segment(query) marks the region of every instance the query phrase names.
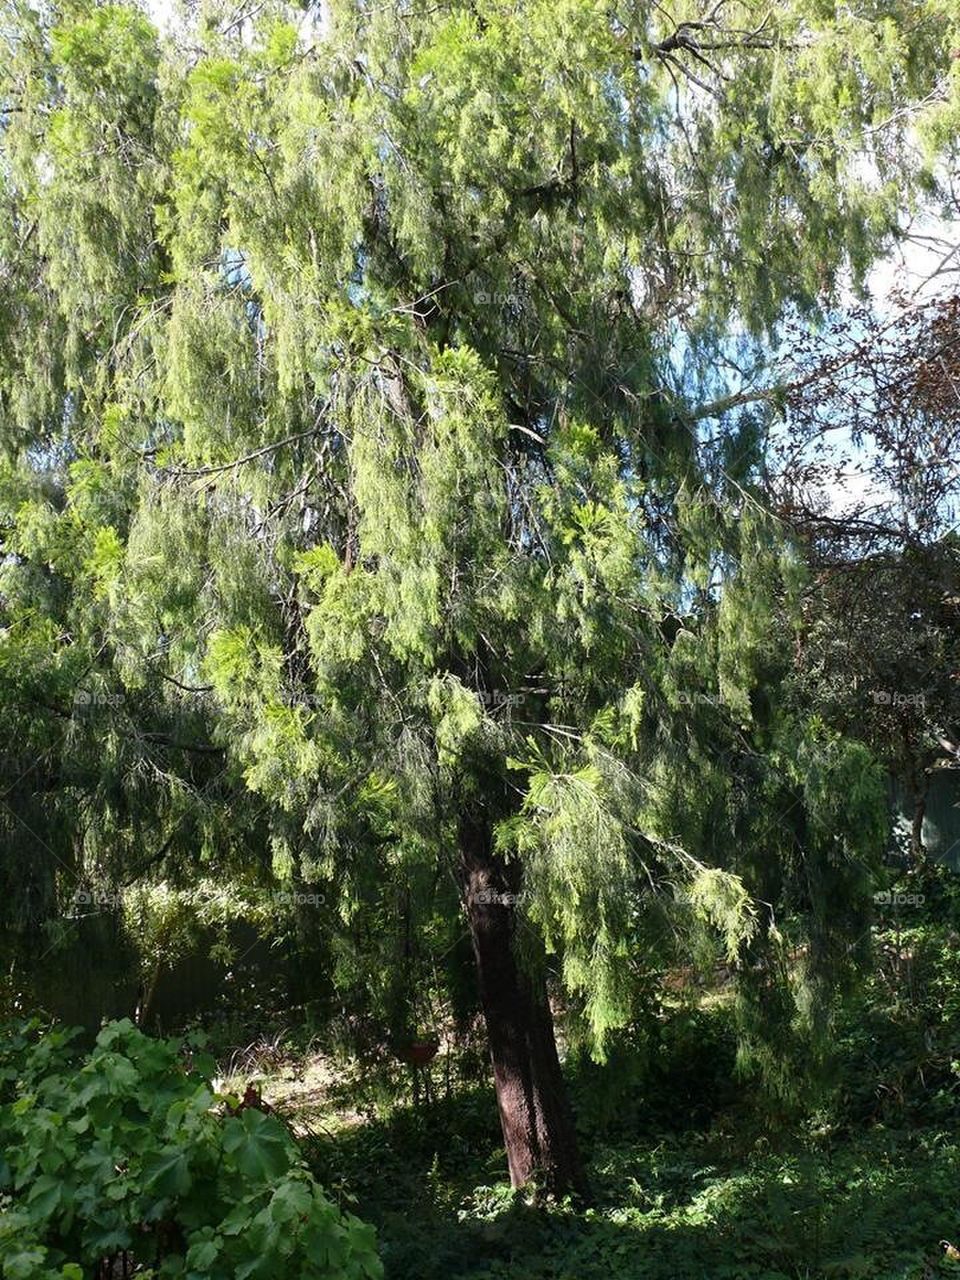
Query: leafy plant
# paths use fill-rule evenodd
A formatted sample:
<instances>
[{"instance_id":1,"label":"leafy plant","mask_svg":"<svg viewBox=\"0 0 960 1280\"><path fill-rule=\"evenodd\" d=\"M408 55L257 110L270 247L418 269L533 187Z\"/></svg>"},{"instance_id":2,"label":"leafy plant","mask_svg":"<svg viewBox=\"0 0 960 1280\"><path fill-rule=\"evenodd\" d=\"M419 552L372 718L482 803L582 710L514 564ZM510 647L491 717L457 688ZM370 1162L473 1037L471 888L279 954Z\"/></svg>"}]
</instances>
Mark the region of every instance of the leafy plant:
<instances>
[{"instance_id":1,"label":"leafy plant","mask_svg":"<svg viewBox=\"0 0 960 1280\"><path fill-rule=\"evenodd\" d=\"M74 1031L41 1027L37 1020L7 1028L0 1037L0 1158L0 1272L5 1280L79 1280L92 1272L106 1275L117 1257L144 1277L179 1276L195 1280L239 1280L293 1276L323 1280L374 1280L382 1274L372 1228L330 1202L307 1169L289 1132L275 1116L217 1095L210 1082L212 1062L193 1052L185 1061L178 1041L151 1039L125 1020L105 1025L89 1055L77 1051Z\"/></svg>"}]
</instances>

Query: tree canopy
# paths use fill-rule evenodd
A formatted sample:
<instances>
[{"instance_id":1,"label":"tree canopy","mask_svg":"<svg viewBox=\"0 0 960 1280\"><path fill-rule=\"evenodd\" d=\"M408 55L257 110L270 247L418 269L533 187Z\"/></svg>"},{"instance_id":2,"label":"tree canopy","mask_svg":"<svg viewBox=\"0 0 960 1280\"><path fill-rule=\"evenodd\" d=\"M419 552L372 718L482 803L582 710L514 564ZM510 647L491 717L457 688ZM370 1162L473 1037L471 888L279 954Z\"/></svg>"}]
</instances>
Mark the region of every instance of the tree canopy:
<instances>
[{"instance_id":1,"label":"tree canopy","mask_svg":"<svg viewBox=\"0 0 960 1280\"><path fill-rule=\"evenodd\" d=\"M760 483L765 423L778 404L740 381L738 357L770 358L784 316L818 316L864 276L920 200L935 198L955 143L957 14L944 3L598 4L594 0L262 6L249 16L202 4L164 37L132 4L7 4L3 20L0 261L0 686L8 717L3 880L11 920L56 922L76 884L225 878L243 892L319 885L328 901L308 922L324 939L335 982L381 1008L398 986L395 945L412 930L435 956L455 955L467 916L488 1026L498 1023L497 986L556 981L595 1053L642 1008L667 960L708 939L743 973L744 1053L778 1079L768 1028L794 1033L830 1008L809 989L856 951L886 823L882 772L866 748L819 718L787 678L806 563L796 537L768 506ZM808 945L807 985L778 984L770 956ZM506 937L520 974L483 974Z\"/></svg>"}]
</instances>

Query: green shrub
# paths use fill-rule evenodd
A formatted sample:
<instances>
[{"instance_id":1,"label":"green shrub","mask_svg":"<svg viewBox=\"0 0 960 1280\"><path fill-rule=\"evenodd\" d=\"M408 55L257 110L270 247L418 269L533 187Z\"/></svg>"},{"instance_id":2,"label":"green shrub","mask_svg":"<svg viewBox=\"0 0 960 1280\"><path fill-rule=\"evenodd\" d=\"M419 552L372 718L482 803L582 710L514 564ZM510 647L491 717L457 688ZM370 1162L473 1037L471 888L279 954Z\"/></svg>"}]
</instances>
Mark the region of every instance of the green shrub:
<instances>
[{"instance_id":1,"label":"green shrub","mask_svg":"<svg viewBox=\"0 0 960 1280\"><path fill-rule=\"evenodd\" d=\"M358 1280L382 1276L372 1228L330 1202L304 1165L295 1143L281 1121L257 1108L226 1107L210 1085L210 1064L197 1057L186 1063L177 1042L151 1039L126 1020L105 1026L87 1056L73 1047L77 1033L26 1023L0 1032L0 1197L0 1272L5 1280L82 1280L121 1255L140 1277L182 1276L190 1280Z\"/></svg>"}]
</instances>

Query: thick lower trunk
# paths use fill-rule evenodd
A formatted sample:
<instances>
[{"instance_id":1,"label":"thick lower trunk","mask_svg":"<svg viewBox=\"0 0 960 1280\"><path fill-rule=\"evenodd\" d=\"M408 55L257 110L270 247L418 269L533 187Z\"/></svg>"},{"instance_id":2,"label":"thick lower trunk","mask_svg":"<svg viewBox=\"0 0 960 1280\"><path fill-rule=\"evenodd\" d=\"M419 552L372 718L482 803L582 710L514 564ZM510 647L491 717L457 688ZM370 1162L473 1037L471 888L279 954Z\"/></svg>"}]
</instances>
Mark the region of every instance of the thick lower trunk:
<instances>
[{"instance_id":1,"label":"thick lower trunk","mask_svg":"<svg viewBox=\"0 0 960 1280\"><path fill-rule=\"evenodd\" d=\"M550 1194L585 1194L586 1186L556 1046L553 1023L544 985L519 965L514 946L518 881L517 873L492 852L490 833L481 822L461 825L461 879L478 972L480 996L489 1042L498 1105L512 1185L517 1188L533 1184Z\"/></svg>"}]
</instances>

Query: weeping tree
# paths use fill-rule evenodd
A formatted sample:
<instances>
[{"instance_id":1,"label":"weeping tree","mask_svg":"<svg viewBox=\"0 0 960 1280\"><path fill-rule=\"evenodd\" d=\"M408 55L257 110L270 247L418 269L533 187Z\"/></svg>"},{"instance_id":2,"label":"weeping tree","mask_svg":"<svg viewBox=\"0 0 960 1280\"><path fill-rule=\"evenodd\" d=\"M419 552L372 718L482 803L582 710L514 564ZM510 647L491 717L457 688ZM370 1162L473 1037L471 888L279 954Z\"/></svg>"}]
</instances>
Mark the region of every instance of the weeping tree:
<instances>
[{"instance_id":1,"label":"weeping tree","mask_svg":"<svg viewBox=\"0 0 960 1280\"><path fill-rule=\"evenodd\" d=\"M910 191L933 193L957 108L952 19L942 6L694 5L526 0L521 4L259 6L254 16L202 3L162 38L136 7L8 3L3 19L0 430L4 445L0 673L31 734L49 733L62 693L93 677L124 698L107 728L86 736L96 788L98 743L122 790L137 772L123 742L166 751L159 772L175 793L193 755L213 749L237 800L219 810L234 851L250 845L247 814L264 823L269 876L284 884L324 886L330 944L343 982L376 950L371 911L456 946L461 926L470 938L512 1182L576 1191L583 1183L552 1025L560 1001L600 1055L608 1033L629 1021L682 923L711 932L758 989L769 985L780 903L812 924L811 965L857 912L830 913L838 885L857 904L878 839L879 799L870 759L764 690L782 670L773 622L794 599L799 557L756 495L762 424L772 399L743 381L737 349L763 353L782 313L812 314L898 234ZM158 843L157 867L190 854ZM77 856L103 860L102 840Z\"/></svg>"}]
</instances>

